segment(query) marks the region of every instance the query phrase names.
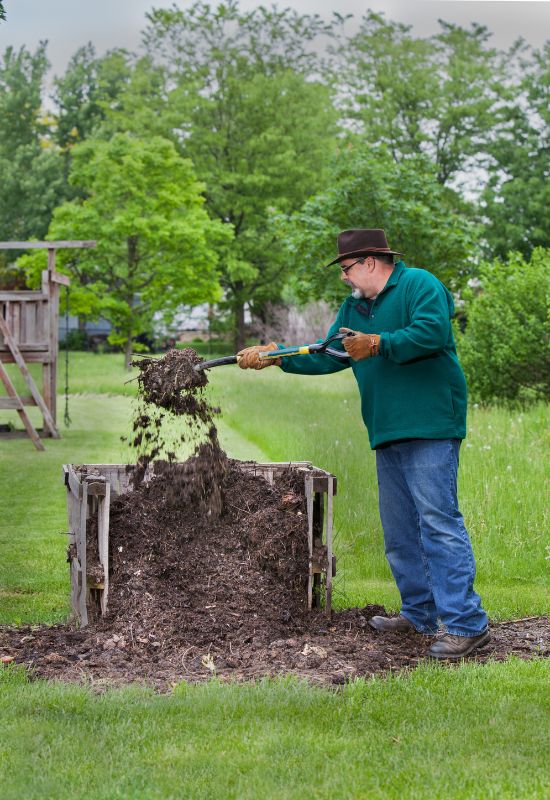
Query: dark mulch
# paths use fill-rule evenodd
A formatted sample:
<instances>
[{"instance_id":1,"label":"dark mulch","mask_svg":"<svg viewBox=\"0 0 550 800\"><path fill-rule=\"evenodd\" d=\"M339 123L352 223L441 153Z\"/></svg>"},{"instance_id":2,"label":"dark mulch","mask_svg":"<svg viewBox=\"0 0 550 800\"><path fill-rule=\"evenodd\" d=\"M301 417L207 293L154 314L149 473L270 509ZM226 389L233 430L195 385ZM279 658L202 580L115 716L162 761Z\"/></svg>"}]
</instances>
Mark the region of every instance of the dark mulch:
<instances>
[{"instance_id":1,"label":"dark mulch","mask_svg":"<svg viewBox=\"0 0 550 800\"><path fill-rule=\"evenodd\" d=\"M180 680L201 681L213 676L239 680L293 673L319 683L340 684L357 676L369 676L414 667L425 656L430 640L419 634L378 634L368 626L368 617L384 611L379 605L336 612L329 621L321 612L307 612L305 600L308 568L307 525L303 472L288 468L273 487L230 459L220 450L212 417L217 412L208 405L203 390L207 378L191 369L198 359L192 351L173 351L163 359L141 362L140 393L165 413L187 416L192 426L206 425L206 440L198 444L193 457L181 465L167 459L162 472L149 483L142 482L149 461L163 450L162 420L144 403L137 412L134 430L140 452L134 490L112 501L110 527L110 591L107 617L93 620L84 630L71 625L0 627L0 654L28 666L36 677L87 682L100 686L139 681L164 691ZM512 654L525 658L550 654L550 618L544 617L492 625L492 643L474 657L477 661L502 660ZM89 571L93 571L93 548L88 549Z\"/></svg>"},{"instance_id":2,"label":"dark mulch","mask_svg":"<svg viewBox=\"0 0 550 800\"><path fill-rule=\"evenodd\" d=\"M187 638L182 632L179 645L167 643L166 638L137 634L132 625L98 626L77 630L65 626L0 628L0 655L14 656L16 662L28 666L34 676L71 682L84 682L100 687L139 681L164 692L180 680L195 682L204 681L214 674L223 679L240 681L291 673L306 678L315 683L338 685L356 677L385 674L414 667L424 659L430 640L419 634L377 634L367 625L367 618L383 610L378 605L337 612L329 623L315 612L306 620L289 622L283 634L278 624L275 636L266 623L259 625L253 614L242 615L242 636L227 637L225 643L198 644L191 632ZM525 659L550 656L550 618L542 617L518 622L492 624L492 642L470 660L481 662L492 660L502 661L512 655ZM202 618L207 620L210 609L203 609Z\"/></svg>"}]
</instances>

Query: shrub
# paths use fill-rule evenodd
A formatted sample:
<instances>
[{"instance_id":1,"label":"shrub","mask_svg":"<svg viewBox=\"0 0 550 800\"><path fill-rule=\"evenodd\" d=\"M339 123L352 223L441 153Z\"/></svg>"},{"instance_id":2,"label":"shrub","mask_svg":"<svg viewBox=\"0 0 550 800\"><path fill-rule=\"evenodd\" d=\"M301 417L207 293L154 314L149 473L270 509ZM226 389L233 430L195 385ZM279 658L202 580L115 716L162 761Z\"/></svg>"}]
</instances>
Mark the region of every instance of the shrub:
<instances>
[{"instance_id":1,"label":"shrub","mask_svg":"<svg viewBox=\"0 0 550 800\"><path fill-rule=\"evenodd\" d=\"M69 330L64 340L59 343L62 348L68 347L69 350L80 351L86 351L89 349L88 336L86 332L82 330Z\"/></svg>"},{"instance_id":2,"label":"shrub","mask_svg":"<svg viewBox=\"0 0 550 800\"><path fill-rule=\"evenodd\" d=\"M511 253L506 262L496 261L482 265L479 274L481 285L480 291L468 300L466 306L467 325L464 334L459 336L459 353L468 380L471 398L483 403L496 402L511 404L526 404L550 398L550 249L538 248L533 251L530 261L525 261L520 254Z\"/></svg>"}]
</instances>

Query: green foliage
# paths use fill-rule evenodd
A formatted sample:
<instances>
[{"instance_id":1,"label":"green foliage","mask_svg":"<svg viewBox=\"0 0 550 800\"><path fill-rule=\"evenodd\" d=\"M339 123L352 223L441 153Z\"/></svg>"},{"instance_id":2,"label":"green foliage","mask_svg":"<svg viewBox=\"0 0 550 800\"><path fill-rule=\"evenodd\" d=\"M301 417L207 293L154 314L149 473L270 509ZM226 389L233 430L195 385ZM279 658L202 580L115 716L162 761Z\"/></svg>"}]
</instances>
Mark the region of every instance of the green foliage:
<instances>
[{"instance_id":1,"label":"green foliage","mask_svg":"<svg viewBox=\"0 0 550 800\"><path fill-rule=\"evenodd\" d=\"M139 58L133 57L120 67L122 72L128 71L128 77L121 81L116 74L117 65L113 58L109 65L112 74L111 82L120 81L116 98L100 104L105 117L96 133L101 138L109 138L117 132L129 131L142 138L149 136L160 136L170 139L177 145L182 131L177 129L178 120L171 116L168 100L169 93L166 70L161 66L153 64L149 56Z\"/></svg>"},{"instance_id":2,"label":"green foliage","mask_svg":"<svg viewBox=\"0 0 550 800\"><path fill-rule=\"evenodd\" d=\"M369 144L385 143L395 159L400 160L422 153L428 156L436 166L437 180L445 185L461 170L477 162L484 153L492 132L498 123L503 91L503 67L500 55L487 45L491 33L484 27L473 23L470 30L440 20L441 32L428 38L412 37L410 26L387 20L383 14L369 11L363 19L359 32L337 51L338 76L347 86L345 111L353 121L358 119L360 130Z\"/></svg>"},{"instance_id":3,"label":"green foliage","mask_svg":"<svg viewBox=\"0 0 550 800\"><path fill-rule=\"evenodd\" d=\"M102 58L97 58L94 46L89 43L77 50L70 60L64 75L60 78L56 78L54 97L58 110L56 137L58 144L65 149L95 134L109 109L116 107L117 99L130 79L132 71L130 54L123 50L114 50L109 52Z\"/></svg>"},{"instance_id":4,"label":"green foliage","mask_svg":"<svg viewBox=\"0 0 550 800\"><path fill-rule=\"evenodd\" d=\"M72 312L107 319L115 326L109 341L125 346L128 362L133 340L139 334L150 330L153 314L161 311L168 321L181 303L197 304L218 299L219 295L216 267L216 251L227 245L232 230L208 219L201 193L203 186L197 182L191 163L178 155L172 143L157 136L146 141L118 133L108 142L92 139L74 147L71 181L86 196L66 203L56 209L48 236L53 239L97 239L97 249L60 254L60 263L75 279L71 297ZM25 258L26 265L37 272L37 256Z\"/></svg>"},{"instance_id":5,"label":"green foliage","mask_svg":"<svg viewBox=\"0 0 550 800\"><path fill-rule=\"evenodd\" d=\"M85 331L76 329L78 330L69 330L61 344L62 347L74 351L84 351L88 350L88 338Z\"/></svg>"},{"instance_id":6,"label":"green foliage","mask_svg":"<svg viewBox=\"0 0 550 800\"><path fill-rule=\"evenodd\" d=\"M51 138L51 120L41 115L41 95L45 74L49 66L46 56L46 45L42 42L33 54L23 47L17 53L11 46L6 49L0 61L0 174L2 178L2 190L0 194L0 239L19 240L43 236L47 230L52 211L63 196L64 186L62 162Z\"/></svg>"},{"instance_id":7,"label":"green foliage","mask_svg":"<svg viewBox=\"0 0 550 800\"><path fill-rule=\"evenodd\" d=\"M287 8L263 7L243 12L237 0L214 6L199 0L187 6L151 10L144 35L145 57L118 48L99 58L92 43L76 50L64 74L54 81L55 115L44 115L40 109L47 63L45 42L32 52L7 48L0 63L0 239L44 238L54 208L63 200L86 197L83 187L68 184L73 146L90 138L108 141L117 133L130 132L140 140L156 136L172 141L181 156L192 160L198 178L203 184L208 215L233 229L234 240L217 248L220 281L223 293L220 315L232 323L238 347L244 342L244 304L261 318L268 304L289 296L318 296L317 280L296 283L297 263L293 256L311 255L311 248L283 245L280 225L272 226L274 211L289 217L302 209L308 232L332 239L339 228L373 224L373 216L388 223L391 240L406 249L409 261L426 265L458 287L474 265L470 252L456 256L473 231L468 219L479 219L475 251L505 259L511 249L529 257L534 247L550 246L547 209L549 204L548 95L550 83L550 43L535 52L521 42L505 53L491 46L489 30L473 22L467 29L441 20L439 32L429 37L413 36L409 27L369 10L353 36L343 32L344 17L335 12L331 22ZM311 197L328 196L357 150L379 154L391 178L391 159L397 163L411 190L402 183L400 195L411 198L404 218L416 216L431 235L417 242L394 225L397 214L389 215L388 203L353 203L369 213L352 224L345 213L326 236L327 221L311 219ZM343 167L330 167L336 150L350 138L352 151L337 156ZM479 200L474 205L449 189L460 185ZM448 249L431 244L441 222ZM334 42L330 66L323 53L325 41ZM13 276L3 275L3 284L12 284ZM434 212L429 220L425 206Z\"/></svg>"},{"instance_id":8,"label":"green foliage","mask_svg":"<svg viewBox=\"0 0 550 800\"><path fill-rule=\"evenodd\" d=\"M0 0L0 20L6 21L6 13L3 2Z\"/></svg>"},{"instance_id":9,"label":"green foliage","mask_svg":"<svg viewBox=\"0 0 550 800\"><path fill-rule=\"evenodd\" d=\"M213 9L199 1L183 12L175 8L151 12L145 38L151 59L166 66L174 88L169 98L172 129L179 132L181 151L192 159L199 177L206 183L206 205L211 216L233 226L236 236L230 252L221 259L221 282L236 324L238 345L242 344L244 302L257 309L268 300L279 299L290 266L285 260L279 240L267 224L270 210L276 207L286 212L296 210L311 193L322 186L330 156L334 149L336 115L328 88L314 78L317 58L310 44L328 29L318 17L299 16L295 11L260 8L242 13L233 1Z\"/></svg>"},{"instance_id":10,"label":"green foliage","mask_svg":"<svg viewBox=\"0 0 550 800\"><path fill-rule=\"evenodd\" d=\"M344 291L337 266L328 270L322 269L335 255L336 238L339 231L350 228L375 227L385 228L391 247L404 253L404 259L409 266L426 267L453 289L464 283L474 268L476 252L476 229L463 213L464 205L457 194L439 184L433 167L422 156L397 163L386 149L357 147L351 142L349 148L342 150L335 161L330 189L311 198L289 221L279 217L280 234L287 244L289 262L294 264L293 290L298 299L305 301L312 297L338 302Z\"/></svg>"},{"instance_id":11,"label":"green foliage","mask_svg":"<svg viewBox=\"0 0 550 800\"><path fill-rule=\"evenodd\" d=\"M550 150L548 143L550 132L550 41L543 48L527 57L523 53L519 60L518 68L522 77L515 85L515 102L508 110L508 125L496 138L491 148L493 159L488 183L482 196L482 208L487 222L486 233L491 253L505 260L510 251L518 251L528 258L535 247L550 247L550 226L548 212L550 201Z\"/></svg>"},{"instance_id":12,"label":"green foliage","mask_svg":"<svg viewBox=\"0 0 550 800\"><path fill-rule=\"evenodd\" d=\"M482 265L480 269L481 291L466 304L467 327L459 342L459 352L467 377L472 398L484 402L528 403L550 398L550 250L540 248L534 250L530 261L524 260L520 254L511 254L506 262L496 261Z\"/></svg>"}]
</instances>

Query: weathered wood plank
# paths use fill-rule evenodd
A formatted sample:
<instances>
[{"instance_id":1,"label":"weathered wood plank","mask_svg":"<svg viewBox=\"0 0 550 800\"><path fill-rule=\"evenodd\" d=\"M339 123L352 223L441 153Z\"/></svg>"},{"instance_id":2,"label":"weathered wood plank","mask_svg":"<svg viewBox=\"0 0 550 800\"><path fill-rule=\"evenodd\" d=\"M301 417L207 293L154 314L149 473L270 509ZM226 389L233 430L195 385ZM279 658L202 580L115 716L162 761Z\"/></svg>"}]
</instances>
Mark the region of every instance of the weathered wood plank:
<instances>
[{"instance_id":1,"label":"weathered wood plank","mask_svg":"<svg viewBox=\"0 0 550 800\"><path fill-rule=\"evenodd\" d=\"M71 606L75 617L80 618L80 603L79 605L82 581L82 575L79 562L77 558L73 557L70 562L71 595Z\"/></svg>"},{"instance_id":2,"label":"weathered wood plank","mask_svg":"<svg viewBox=\"0 0 550 800\"><path fill-rule=\"evenodd\" d=\"M49 324L49 350L52 367L50 371L50 401L48 405L52 417L55 422L56 418L57 396L57 373L56 364L58 349L58 345L59 297L59 285L50 281L49 286L49 302L48 306L50 319ZM55 274L55 250L48 250L48 272L51 280L51 275Z\"/></svg>"},{"instance_id":3,"label":"weathered wood plank","mask_svg":"<svg viewBox=\"0 0 550 800\"><path fill-rule=\"evenodd\" d=\"M333 568L333 555L332 551L333 545L333 512L334 478L329 478L329 485L327 495L326 524L326 539L327 557L326 580L325 611L326 616L330 619L331 613L331 608Z\"/></svg>"},{"instance_id":4,"label":"weathered wood plank","mask_svg":"<svg viewBox=\"0 0 550 800\"><path fill-rule=\"evenodd\" d=\"M321 575L324 569L318 561L318 548L323 549L323 528L324 506L324 494L316 490L315 484L317 479L314 476L312 481L314 494L313 511L313 564L312 568L313 574L313 601L316 609L321 607Z\"/></svg>"},{"instance_id":5,"label":"weathered wood plank","mask_svg":"<svg viewBox=\"0 0 550 800\"><path fill-rule=\"evenodd\" d=\"M23 404L21 400L17 397L0 397L0 409L11 409L13 410L21 408Z\"/></svg>"},{"instance_id":6,"label":"weathered wood plank","mask_svg":"<svg viewBox=\"0 0 550 800\"><path fill-rule=\"evenodd\" d=\"M25 321L24 335L21 336L21 340L25 345L29 342L37 342L37 307L40 303L35 302L33 303L27 303L21 306Z\"/></svg>"},{"instance_id":7,"label":"weathered wood plank","mask_svg":"<svg viewBox=\"0 0 550 800\"><path fill-rule=\"evenodd\" d=\"M76 248L91 248L96 246L96 240L85 240L67 241L64 240L60 241L37 241L33 242L17 241L10 241L0 242L0 250L7 250L14 249L18 250L35 249L49 249Z\"/></svg>"},{"instance_id":8,"label":"weathered wood plank","mask_svg":"<svg viewBox=\"0 0 550 800\"><path fill-rule=\"evenodd\" d=\"M49 273L47 269L42 271L41 276L41 286L43 294L49 299Z\"/></svg>"},{"instance_id":9,"label":"weathered wood plank","mask_svg":"<svg viewBox=\"0 0 550 800\"><path fill-rule=\"evenodd\" d=\"M45 345L41 350L28 350L24 347L19 349L24 356L26 363L45 363L49 362L50 358L48 350ZM4 363L16 363L16 360L9 349L0 342L0 360Z\"/></svg>"},{"instance_id":10,"label":"weathered wood plank","mask_svg":"<svg viewBox=\"0 0 550 800\"><path fill-rule=\"evenodd\" d=\"M41 302L37 302L36 307L37 307L36 328L36 340L45 343L49 340L46 334L45 324L45 320L47 305L47 300L45 299Z\"/></svg>"},{"instance_id":11,"label":"weathered wood plank","mask_svg":"<svg viewBox=\"0 0 550 800\"><path fill-rule=\"evenodd\" d=\"M22 342L18 342L18 347L21 352L27 354L27 350L33 352L39 351L47 353L49 347L49 343L42 341L26 341ZM9 346L5 342L0 344L0 349L3 351L11 352ZM3 356L1 360L5 360Z\"/></svg>"},{"instance_id":12,"label":"weathered wood plank","mask_svg":"<svg viewBox=\"0 0 550 800\"><path fill-rule=\"evenodd\" d=\"M28 395L19 395L20 399L24 406L36 406L36 402L34 398L32 396Z\"/></svg>"},{"instance_id":13,"label":"weathered wood plank","mask_svg":"<svg viewBox=\"0 0 550 800\"><path fill-rule=\"evenodd\" d=\"M19 395L18 398L8 397L0 397L0 408L9 409L18 409L21 405L26 406L36 406L36 402L32 396L25 396Z\"/></svg>"},{"instance_id":14,"label":"weathered wood plank","mask_svg":"<svg viewBox=\"0 0 550 800\"><path fill-rule=\"evenodd\" d=\"M16 304L17 314L14 318L14 329L17 333L17 340L19 344L27 339L27 312L28 306L20 303Z\"/></svg>"},{"instance_id":15,"label":"weathered wood plank","mask_svg":"<svg viewBox=\"0 0 550 800\"><path fill-rule=\"evenodd\" d=\"M109 533L110 511L110 483L106 482L106 492L104 497L99 499L98 518L98 542L99 560L103 568L104 576L103 587L100 599L101 613L104 617L107 611L109 587Z\"/></svg>"},{"instance_id":16,"label":"weathered wood plank","mask_svg":"<svg viewBox=\"0 0 550 800\"><path fill-rule=\"evenodd\" d=\"M18 303L11 303L9 307L10 309L10 320L9 327L15 342L19 343L20 338L20 313L21 305Z\"/></svg>"},{"instance_id":17,"label":"weathered wood plank","mask_svg":"<svg viewBox=\"0 0 550 800\"><path fill-rule=\"evenodd\" d=\"M44 300L46 299L43 292L39 290L9 290L11 291L2 290L0 293L0 302L35 302L39 300Z\"/></svg>"},{"instance_id":18,"label":"weathered wood plank","mask_svg":"<svg viewBox=\"0 0 550 800\"><path fill-rule=\"evenodd\" d=\"M86 560L86 532L87 510L88 506L87 497L87 487L85 483L82 486L82 495L80 501L80 516L78 528L76 532L76 538L77 556L81 571L81 578L82 578L78 600L78 608L82 628L88 624L87 605L87 588L86 571L87 567Z\"/></svg>"},{"instance_id":19,"label":"weathered wood plank","mask_svg":"<svg viewBox=\"0 0 550 800\"><path fill-rule=\"evenodd\" d=\"M88 488L88 494L98 497L104 497L106 494L106 486L108 485L106 481L92 480L94 481L87 480Z\"/></svg>"},{"instance_id":20,"label":"weathered wood plank","mask_svg":"<svg viewBox=\"0 0 550 800\"><path fill-rule=\"evenodd\" d=\"M312 610L313 600L313 482L311 476L306 476L305 481L305 489L307 510L308 522L308 575L307 598L307 605L309 610Z\"/></svg>"},{"instance_id":21,"label":"weathered wood plank","mask_svg":"<svg viewBox=\"0 0 550 800\"><path fill-rule=\"evenodd\" d=\"M70 465L63 465L63 475L65 484L70 491L78 501L82 498L82 483L79 476L74 469L73 465L69 464Z\"/></svg>"},{"instance_id":22,"label":"weathered wood plank","mask_svg":"<svg viewBox=\"0 0 550 800\"><path fill-rule=\"evenodd\" d=\"M12 382L6 370L0 360L0 379L4 385L8 394L9 398L16 401L19 404L15 407L24 426L27 433L35 445L36 449L41 450L45 449L36 430L33 425L24 408Z\"/></svg>"},{"instance_id":23,"label":"weathered wood plank","mask_svg":"<svg viewBox=\"0 0 550 800\"><path fill-rule=\"evenodd\" d=\"M57 272L52 272L50 276L50 280L56 284L60 284L66 286L70 286L70 278L67 276Z\"/></svg>"},{"instance_id":24,"label":"weathered wood plank","mask_svg":"<svg viewBox=\"0 0 550 800\"><path fill-rule=\"evenodd\" d=\"M333 486L332 487L333 494L336 494L336 480L334 476L327 472L326 475L315 475L313 479L313 487L315 492L320 492L327 493L329 490L329 486Z\"/></svg>"}]
</instances>

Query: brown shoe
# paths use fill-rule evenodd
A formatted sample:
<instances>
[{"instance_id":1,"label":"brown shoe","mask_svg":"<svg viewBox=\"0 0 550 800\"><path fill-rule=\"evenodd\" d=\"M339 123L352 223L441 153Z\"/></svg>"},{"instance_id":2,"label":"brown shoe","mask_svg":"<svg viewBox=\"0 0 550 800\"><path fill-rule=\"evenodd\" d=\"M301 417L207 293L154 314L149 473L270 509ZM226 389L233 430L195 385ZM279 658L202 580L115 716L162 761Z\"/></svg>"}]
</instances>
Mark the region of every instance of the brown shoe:
<instances>
[{"instance_id":1,"label":"brown shoe","mask_svg":"<svg viewBox=\"0 0 550 800\"><path fill-rule=\"evenodd\" d=\"M445 634L437 639L430 647L427 654L430 658L443 659L457 660L466 656L473 652L473 651L486 645L491 638L488 630L477 636L469 637L449 634Z\"/></svg>"},{"instance_id":2,"label":"brown shoe","mask_svg":"<svg viewBox=\"0 0 550 800\"><path fill-rule=\"evenodd\" d=\"M382 632L406 632L416 630L412 624L408 619L401 615L391 618L380 616L374 616L369 621L370 626L377 631Z\"/></svg>"}]
</instances>

